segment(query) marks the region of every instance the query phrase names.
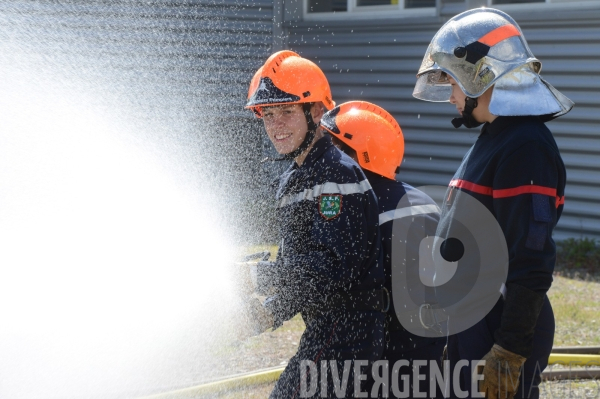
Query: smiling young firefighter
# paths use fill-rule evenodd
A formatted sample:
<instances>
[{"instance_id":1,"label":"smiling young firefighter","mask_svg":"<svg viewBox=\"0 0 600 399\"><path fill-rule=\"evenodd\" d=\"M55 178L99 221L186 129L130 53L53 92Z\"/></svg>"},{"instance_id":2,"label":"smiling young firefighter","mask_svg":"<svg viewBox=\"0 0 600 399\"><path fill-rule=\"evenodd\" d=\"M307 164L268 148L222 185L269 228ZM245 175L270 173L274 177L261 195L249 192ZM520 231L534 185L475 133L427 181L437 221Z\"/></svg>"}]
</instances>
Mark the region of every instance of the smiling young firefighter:
<instances>
[{"instance_id":1,"label":"smiling young firefighter","mask_svg":"<svg viewBox=\"0 0 600 399\"><path fill-rule=\"evenodd\" d=\"M377 196L379 208L379 222L387 290L392 294L392 268L396 269L393 273L406 273L409 262L419 258L419 249L422 242L426 237L435 235L439 217L439 208L431 198L421 191L405 183L395 180L404 154L404 138L399 125L389 113L377 105L362 101L351 101L340 105L325 114L321 122L322 126L329 131L336 146L356 160L364 171ZM430 364L435 361L440 369L440 361L445 343L445 338L431 338L418 336L406 330L397 318L394 305L402 305L398 299L394 297L386 318L386 340L382 360L387 361L388 381L397 380L398 390L383 387L375 397L384 397L383 392L389 393L389 397L407 397L439 397L440 391L431 390ZM416 382L412 379L415 360L427 363L419 372L424 378ZM398 245L406 245L405 257L401 259L392 252L398 250ZM400 239L397 231L408 231L406 243L394 242ZM406 365L397 369L393 367L399 361L405 361Z\"/></svg>"},{"instance_id":2,"label":"smiling young firefighter","mask_svg":"<svg viewBox=\"0 0 600 399\"><path fill-rule=\"evenodd\" d=\"M281 239L277 260L273 263L259 263L257 274L258 291L271 294L263 304L255 309L256 320L263 321L258 331L278 326L300 312L306 325L297 353L290 361L271 394L271 398L318 397L359 397L354 381L359 381L358 389L368 390L368 382L353 378L355 374L370 375L369 364L380 358L383 349L385 296L383 268L379 260L380 248L377 224L378 212L377 201L369 183L359 166L354 161L334 147L329 136L325 136L318 125L324 112L334 106L327 80L317 65L290 51L282 51L272 55L254 77L250 86L247 107L263 120L266 131L276 150L282 155L279 159L295 160L274 185ZM327 381L322 381L324 360ZM338 381L335 388L333 374Z\"/></svg>"},{"instance_id":3,"label":"smiling young firefighter","mask_svg":"<svg viewBox=\"0 0 600 399\"><path fill-rule=\"evenodd\" d=\"M541 63L531 52L517 23L505 13L494 9L474 9L453 17L434 35L418 73L414 96L425 101L451 101L463 116L452 121L456 128L463 124L469 128L484 124L476 142L468 152L451 182L443 209L437 236L450 237L458 226L452 220L452 214L464 204L466 194L476 198L493 214L504 234L508 250L508 276L500 299L486 317L473 327L450 337L447 354L453 368L460 359L486 361L480 388L490 398L537 398L541 372L546 366L553 342L554 316L546 294L551 285L555 258L555 245L551 235L563 209L566 172L554 138L544 123L569 112L574 104L539 76ZM470 390L472 377L469 368L462 368L461 390Z\"/></svg>"}]
</instances>

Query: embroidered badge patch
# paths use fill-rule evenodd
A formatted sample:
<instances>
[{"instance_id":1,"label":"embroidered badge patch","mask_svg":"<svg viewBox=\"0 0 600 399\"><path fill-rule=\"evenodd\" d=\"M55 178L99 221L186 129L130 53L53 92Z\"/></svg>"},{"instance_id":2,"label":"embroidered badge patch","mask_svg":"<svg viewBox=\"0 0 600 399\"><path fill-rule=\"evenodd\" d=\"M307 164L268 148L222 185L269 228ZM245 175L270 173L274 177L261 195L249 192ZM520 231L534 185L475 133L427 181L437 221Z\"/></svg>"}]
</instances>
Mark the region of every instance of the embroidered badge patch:
<instances>
[{"instance_id":1,"label":"embroidered badge patch","mask_svg":"<svg viewBox=\"0 0 600 399\"><path fill-rule=\"evenodd\" d=\"M322 217L326 219L326 220L330 220L336 217L341 213L342 201L342 195L338 194L324 194L319 196L319 211Z\"/></svg>"}]
</instances>

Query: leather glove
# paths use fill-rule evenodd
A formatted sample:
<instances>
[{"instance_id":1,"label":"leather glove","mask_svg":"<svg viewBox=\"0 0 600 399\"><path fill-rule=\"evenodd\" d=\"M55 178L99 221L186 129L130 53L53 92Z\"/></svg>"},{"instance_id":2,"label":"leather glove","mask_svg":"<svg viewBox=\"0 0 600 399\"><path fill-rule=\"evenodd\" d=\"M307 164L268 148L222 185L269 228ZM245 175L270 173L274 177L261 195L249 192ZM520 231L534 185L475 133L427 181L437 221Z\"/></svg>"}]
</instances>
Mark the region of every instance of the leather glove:
<instances>
[{"instance_id":1,"label":"leather glove","mask_svg":"<svg viewBox=\"0 0 600 399\"><path fill-rule=\"evenodd\" d=\"M254 330L257 335L260 334L273 327L274 323L274 319L272 314L261 304L259 300L255 298L251 298L249 302L249 316L252 317Z\"/></svg>"},{"instance_id":2,"label":"leather glove","mask_svg":"<svg viewBox=\"0 0 600 399\"><path fill-rule=\"evenodd\" d=\"M235 284L238 291L243 295L247 296L251 296L254 292L256 284L256 262L235 262L234 278Z\"/></svg>"},{"instance_id":3,"label":"leather glove","mask_svg":"<svg viewBox=\"0 0 600 399\"><path fill-rule=\"evenodd\" d=\"M266 296L274 293L276 285L276 279L278 263L266 261L261 261L257 262L239 262L235 264L235 280L238 291L245 295L249 296L255 293Z\"/></svg>"},{"instance_id":4,"label":"leather glove","mask_svg":"<svg viewBox=\"0 0 600 399\"><path fill-rule=\"evenodd\" d=\"M255 289L258 294L266 296L274 294L278 285L280 285L278 281L278 272L280 267L279 260L274 262L266 261L260 261L257 263L253 272L255 277Z\"/></svg>"},{"instance_id":5,"label":"leather glove","mask_svg":"<svg viewBox=\"0 0 600 399\"><path fill-rule=\"evenodd\" d=\"M506 288L507 289L503 309L500 328L494 332L494 342L509 351L527 358L531 355L533 348L533 338L537 321L545 300L545 294L533 291L516 283L507 283Z\"/></svg>"},{"instance_id":6,"label":"leather glove","mask_svg":"<svg viewBox=\"0 0 600 399\"><path fill-rule=\"evenodd\" d=\"M495 344L487 354L483 358L486 362L482 372L483 376L483 380L479 382L479 391L483 393L487 399L511 399L515 396L520 384L520 380L521 368L525 362L526 358L507 350L496 344Z\"/></svg>"},{"instance_id":7,"label":"leather glove","mask_svg":"<svg viewBox=\"0 0 600 399\"><path fill-rule=\"evenodd\" d=\"M258 299L254 298L250 298L245 304L244 324L238 333L238 339L244 340L250 337L258 335L273 327L274 323L274 319L271 313L262 305Z\"/></svg>"}]
</instances>

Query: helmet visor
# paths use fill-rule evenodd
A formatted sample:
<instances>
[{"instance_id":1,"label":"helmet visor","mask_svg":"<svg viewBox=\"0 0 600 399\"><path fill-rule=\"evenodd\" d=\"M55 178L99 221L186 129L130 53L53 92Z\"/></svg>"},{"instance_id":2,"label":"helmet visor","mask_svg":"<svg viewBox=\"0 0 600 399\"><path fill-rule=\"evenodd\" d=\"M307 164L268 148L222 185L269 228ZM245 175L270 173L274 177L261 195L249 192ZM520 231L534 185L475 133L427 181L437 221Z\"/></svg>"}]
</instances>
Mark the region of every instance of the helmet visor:
<instances>
[{"instance_id":1,"label":"helmet visor","mask_svg":"<svg viewBox=\"0 0 600 399\"><path fill-rule=\"evenodd\" d=\"M445 102L449 101L452 91L452 87L447 77L447 74L440 70L433 70L423 74L418 77L413 93L414 97L422 100L434 102Z\"/></svg>"}]
</instances>

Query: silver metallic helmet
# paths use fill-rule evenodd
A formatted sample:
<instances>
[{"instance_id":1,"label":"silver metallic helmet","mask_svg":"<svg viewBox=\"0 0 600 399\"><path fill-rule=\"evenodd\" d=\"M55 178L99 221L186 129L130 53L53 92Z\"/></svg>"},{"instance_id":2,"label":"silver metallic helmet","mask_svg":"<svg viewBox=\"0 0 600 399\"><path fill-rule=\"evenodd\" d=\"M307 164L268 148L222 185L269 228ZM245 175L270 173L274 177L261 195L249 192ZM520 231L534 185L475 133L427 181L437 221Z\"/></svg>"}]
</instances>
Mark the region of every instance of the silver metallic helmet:
<instances>
[{"instance_id":1,"label":"silver metallic helmet","mask_svg":"<svg viewBox=\"0 0 600 399\"><path fill-rule=\"evenodd\" d=\"M540 75L541 63L530 50L519 26L507 13L494 9L481 8L470 10L457 15L445 23L432 39L417 75L417 81L413 94L418 99L438 102L449 101L452 88L446 76L451 76L468 97L477 98L495 84L489 109L493 115L548 115L559 116L568 112L574 106L571 101L542 79Z\"/></svg>"}]
</instances>

